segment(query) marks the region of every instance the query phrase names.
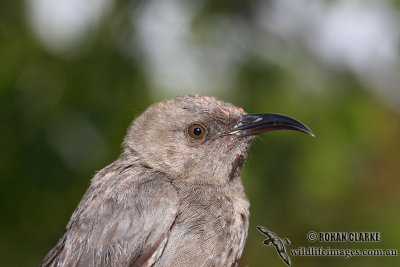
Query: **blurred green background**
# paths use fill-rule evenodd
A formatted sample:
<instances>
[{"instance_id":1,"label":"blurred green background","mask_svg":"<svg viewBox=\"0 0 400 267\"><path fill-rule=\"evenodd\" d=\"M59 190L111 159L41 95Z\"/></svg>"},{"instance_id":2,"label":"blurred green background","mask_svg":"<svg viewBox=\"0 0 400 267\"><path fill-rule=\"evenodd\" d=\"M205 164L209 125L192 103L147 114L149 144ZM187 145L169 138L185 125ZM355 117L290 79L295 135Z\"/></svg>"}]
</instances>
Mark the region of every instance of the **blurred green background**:
<instances>
[{"instance_id":1,"label":"blurred green background","mask_svg":"<svg viewBox=\"0 0 400 267\"><path fill-rule=\"evenodd\" d=\"M364 1L358 0L336 1L288 0L220 1L202 0L195 2L179 0L119 1L39 0L1 0L0 8L0 256L3 266L37 266L46 253L54 246L95 173L118 157L121 143L130 122L151 103L186 93L208 94L242 107L248 112L275 112L295 117L308 125L316 133L316 138L293 132L280 131L263 134L255 141L242 175L251 206L249 235L240 266L285 266L274 249L260 245L264 238L255 227L261 225L292 241L288 249L303 246L321 246L335 248L365 248L400 249L400 11L400 1ZM290 257L294 266L400 266L398 257ZM381 233L381 243L309 243L305 235L311 231L372 231Z\"/></svg>"}]
</instances>

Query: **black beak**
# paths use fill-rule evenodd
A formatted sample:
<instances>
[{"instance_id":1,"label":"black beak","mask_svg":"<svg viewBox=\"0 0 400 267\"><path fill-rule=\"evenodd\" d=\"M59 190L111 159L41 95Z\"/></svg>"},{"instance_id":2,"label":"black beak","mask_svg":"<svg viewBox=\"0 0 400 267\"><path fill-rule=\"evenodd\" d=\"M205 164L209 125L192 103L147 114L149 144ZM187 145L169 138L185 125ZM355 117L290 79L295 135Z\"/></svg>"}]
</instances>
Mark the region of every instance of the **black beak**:
<instances>
[{"instance_id":1,"label":"black beak","mask_svg":"<svg viewBox=\"0 0 400 267\"><path fill-rule=\"evenodd\" d=\"M248 114L244 115L237 125L227 134L231 135L234 134L238 136L246 136L255 135L264 132L276 130L293 130L303 132L312 136L315 137L312 131L306 126L300 122L290 117L284 115L269 113L262 113L258 114Z\"/></svg>"}]
</instances>

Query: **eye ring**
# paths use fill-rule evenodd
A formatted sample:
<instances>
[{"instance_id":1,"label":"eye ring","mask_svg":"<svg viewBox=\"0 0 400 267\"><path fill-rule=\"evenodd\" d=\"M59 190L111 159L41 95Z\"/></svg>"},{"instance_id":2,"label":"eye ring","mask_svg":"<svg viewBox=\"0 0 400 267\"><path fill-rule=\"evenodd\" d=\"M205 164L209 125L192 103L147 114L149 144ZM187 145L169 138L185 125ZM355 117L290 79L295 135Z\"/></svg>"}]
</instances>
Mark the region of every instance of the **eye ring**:
<instances>
[{"instance_id":1,"label":"eye ring","mask_svg":"<svg viewBox=\"0 0 400 267\"><path fill-rule=\"evenodd\" d=\"M187 132L190 137L198 140L204 138L207 133L207 128L201 124L197 123L194 123L187 128Z\"/></svg>"}]
</instances>

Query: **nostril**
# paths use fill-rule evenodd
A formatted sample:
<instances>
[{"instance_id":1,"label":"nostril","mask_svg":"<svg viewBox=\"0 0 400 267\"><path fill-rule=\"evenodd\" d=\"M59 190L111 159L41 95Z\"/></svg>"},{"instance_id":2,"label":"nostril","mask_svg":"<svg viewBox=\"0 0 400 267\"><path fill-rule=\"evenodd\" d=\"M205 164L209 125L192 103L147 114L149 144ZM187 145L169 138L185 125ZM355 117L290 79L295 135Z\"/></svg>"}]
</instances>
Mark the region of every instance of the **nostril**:
<instances>
[{"instance_id":1,"label":"nostril","mask_svg":"<svg viewBox=\"0 0 400 267\"><path fill-rule=\"evenodd\" d=\"M239 122L240 126L244 124L255 123L263 119L262 118L261 116L253 115L247 115L243 116L241 120Z\"/></svg>"}]
</instances>

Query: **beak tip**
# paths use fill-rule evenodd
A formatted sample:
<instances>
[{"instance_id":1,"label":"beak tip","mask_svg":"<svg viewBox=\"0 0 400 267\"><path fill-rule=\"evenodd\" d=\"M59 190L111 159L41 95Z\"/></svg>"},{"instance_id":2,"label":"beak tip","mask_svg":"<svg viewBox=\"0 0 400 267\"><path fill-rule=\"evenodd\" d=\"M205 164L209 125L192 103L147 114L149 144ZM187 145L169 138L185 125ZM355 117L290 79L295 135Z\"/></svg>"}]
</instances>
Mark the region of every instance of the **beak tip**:
<instances>
[{"instance_id":1,"label":"beak tip","mask_svg":"<svg viewBox=\"0 0 400 267\"><path fill-rule=\"evenodd\" d=\"M309 135L314 138L317 136L309 129L306 129L308 130L303 132Z\"/></svg>"}]
</instances>

